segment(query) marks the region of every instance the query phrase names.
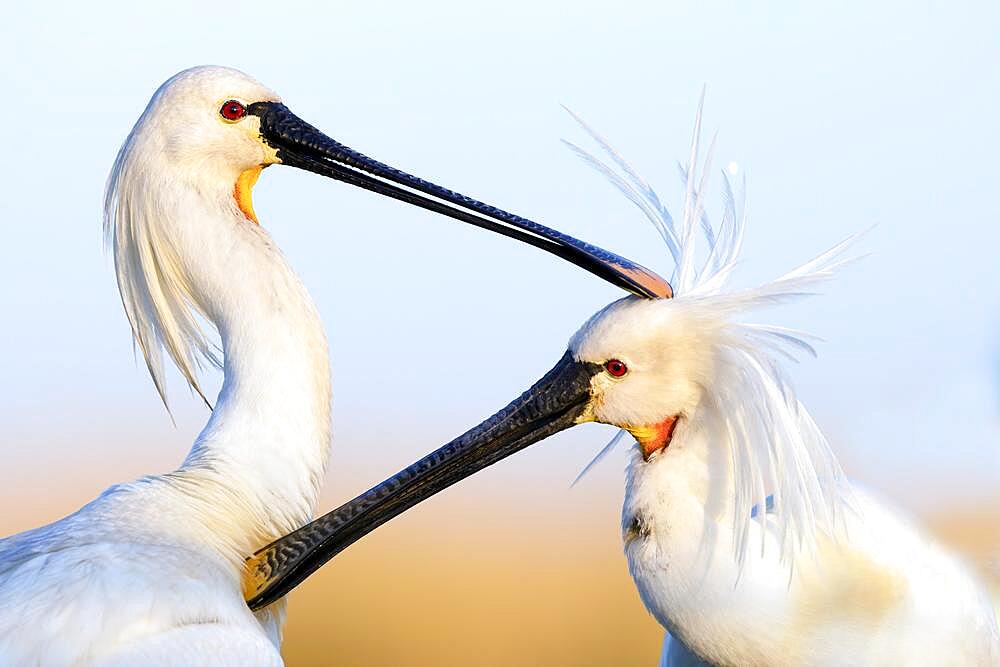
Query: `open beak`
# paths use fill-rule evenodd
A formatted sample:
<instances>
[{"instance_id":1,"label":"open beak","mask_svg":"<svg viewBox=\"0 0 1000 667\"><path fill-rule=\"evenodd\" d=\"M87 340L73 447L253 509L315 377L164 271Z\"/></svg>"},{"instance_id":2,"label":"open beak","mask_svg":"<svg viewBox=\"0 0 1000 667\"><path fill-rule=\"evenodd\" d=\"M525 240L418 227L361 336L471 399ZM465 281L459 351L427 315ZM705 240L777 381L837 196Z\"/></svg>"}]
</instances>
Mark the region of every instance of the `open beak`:
<instances>
[{"instance_id":1,"label":"open beak","mask_svg":"<svg viewBox=\"0 0 1000 667\"><path fill-rule=\"evenodd\" d=\"M453 484L553 434L590 419L586 416L591 396L591 378L603 370L599 364L575 361L568 351L554 368L520 397L479 425L351 501L263 548L247 560L244 581L244 594L251 609L258 610L279 599L334 556L385 522Z\"/></svg>"},{"instance_id":2,"label":"open beak","mask_svg":"<svg viewBox=\"0 0 1000 667\"><path fill-rule=\"evenodd\" d=\"M261 138L275 150L282 164L298 167L436 212L521 241L542 249L579 266L635 295L647 298L670 298L672 294L669 283L658 275L636 263L532 221L439 186L374 160L337 142L296 116L283 104L276 102L257 102L247 106L247 113L259 117Z\"/></svg>"}]
</instances>

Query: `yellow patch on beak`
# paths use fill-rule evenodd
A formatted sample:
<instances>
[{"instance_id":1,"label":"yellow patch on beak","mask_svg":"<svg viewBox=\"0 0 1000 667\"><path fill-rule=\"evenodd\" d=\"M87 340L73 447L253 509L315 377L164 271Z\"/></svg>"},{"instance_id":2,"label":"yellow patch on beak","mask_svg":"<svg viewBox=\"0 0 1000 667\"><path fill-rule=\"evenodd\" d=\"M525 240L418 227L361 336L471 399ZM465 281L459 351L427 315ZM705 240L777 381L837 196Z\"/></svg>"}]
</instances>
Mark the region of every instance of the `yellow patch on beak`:
<instances>
[{"instance_id":1,"label":"yellow patch on beak","mask_svg":"<svg viewBox=\"0 0 1000 667\"><path fill-rule=\"evenodd\" d=\"M644 460L648 461L652 454L667 447L671 440L678 417L674 416L655 424L639 426L631 426L625 427L637 440L641 448Z\"/></svg>"},{"instance_id":2,"label":"yellow patch on beak","mask_svg":"<svg viewBox=\"0 0 1000 667\"><path fill-rule=\"evenodd\" d=\"M241 578L241 585L244 599L248 600L254 597L264 589L270 581L272 573L272 568L266 557L267 552L263 551L246 559Z\"/></svg>"},{"instance_id":3,"label":"yellow patch on beak","mask_svg":"<svg viewBox=\"0 0 1000 667\"><path fill-rule=\"evenodd\" d=\"M248 220L256 224L260 224L253 209L252 196L252 189L256 183L264 166L258 166L244 171L237 178L234 188L234 198L238 207Z\"/></svg>"}]
</instances>

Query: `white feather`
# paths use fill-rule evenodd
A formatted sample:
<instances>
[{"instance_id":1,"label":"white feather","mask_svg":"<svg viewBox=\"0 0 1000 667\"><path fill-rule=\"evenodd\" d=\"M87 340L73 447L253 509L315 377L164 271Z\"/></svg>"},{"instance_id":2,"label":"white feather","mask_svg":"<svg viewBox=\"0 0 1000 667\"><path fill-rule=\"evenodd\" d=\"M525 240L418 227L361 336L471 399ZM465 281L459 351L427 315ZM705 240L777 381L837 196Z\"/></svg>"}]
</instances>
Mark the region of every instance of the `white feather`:
<instances>
[{"instance_id":1,"label":"white feather","mask_svg":"<svg viewBox=\"0 0 1000 667\"><path fill-rule=\"evenodd\" d=\"M604 459L625 439L628 434L626 430L619 430L613 437L591 460L581 471L569 486L573 487L587 475L598 463Z\"/></svg>"},{"instance_id":2,"label":"white feather","mask_svg":"<svg viewBox=\"0 0 1000 667\"><path fill-rule=\"evenodd\" d=\"M162 209L160 201L149 196L147 163L135 149L139 142L134 135L144 127L145 113L119 151L107 181L104 210L105 237L113 255L120 296L137 345L141 351L154 384L164 403L168 406L163 355L164 349L189 385L208 403L198 381L198 370L205 364L222 368L218 345L211 341L198 320L206 316L205 308L199 301L179 258L180 254L163 220L164 215L177 212Z\"/></svg>"}]
</instances>

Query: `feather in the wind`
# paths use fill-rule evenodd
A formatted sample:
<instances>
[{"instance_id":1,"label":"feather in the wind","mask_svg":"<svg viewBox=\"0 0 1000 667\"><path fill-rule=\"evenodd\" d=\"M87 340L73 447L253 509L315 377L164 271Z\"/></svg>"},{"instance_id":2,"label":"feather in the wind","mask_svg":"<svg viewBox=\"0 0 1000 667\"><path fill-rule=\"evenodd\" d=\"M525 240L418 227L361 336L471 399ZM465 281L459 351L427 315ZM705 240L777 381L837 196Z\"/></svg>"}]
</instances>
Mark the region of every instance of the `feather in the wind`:
<instances>
[{"instance_id":1,"label":"feather in the wind","mask_svg":"<svg viewBox=\"0 0 1000 667\"><path fill-rule=\"evenodd\" d=\"M714 138L699 168L703 92L699 103L688 163L679 167L686 195L679 227L654 190L614 148L576 115L572 115L609 158L608 162L567 141L569 148L619 189L649 219L664 240L674 262L674 306L725 323L709 345L716 346L718 364L714 382L700 406L700 425L712 429L715 440L730 450L733 473L734 552L741 566L745 563L752 520L764 522L779 536L783 556L787 560L814 544L818 533L832 534L839 529L841 513L851 505L850 494L841 469L822 432L796 396L781 367L780 360L796 360L796 353L815 355L811 335L795 329L738 321L744 313L813 294L817 285L832 278L836 270L853 259L844 254L860 235L855 235L773 281L753 288L727 289L727 284L741 256L746 220L745 178L736 189L728 175L722 172L723 206L719 227L712 226L705 205ZM585 468L583 475L614 446L617 437Z\"/></svg>"}]
</instances>

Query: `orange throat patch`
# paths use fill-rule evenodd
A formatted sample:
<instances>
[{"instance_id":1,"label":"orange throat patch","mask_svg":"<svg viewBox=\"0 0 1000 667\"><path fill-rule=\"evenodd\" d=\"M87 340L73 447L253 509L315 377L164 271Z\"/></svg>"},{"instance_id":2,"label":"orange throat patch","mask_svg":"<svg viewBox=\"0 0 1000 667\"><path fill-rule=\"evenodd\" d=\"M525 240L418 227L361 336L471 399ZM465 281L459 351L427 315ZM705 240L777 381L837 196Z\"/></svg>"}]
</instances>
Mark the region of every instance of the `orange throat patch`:
<instances>
[{"instance_id":1,"label":"orange throat patch","mask_svg":"<svg viewBox=\"0 0 1000 667\"><path fill-rule=\"evenodd\" d=\"M658 423L644 426L630 427L626 429L635 437L640 446L644 460L648 461L653 454L662 450L669 446L679 416L672 416Z\"/></svg>"},{"instance_id":2,"label":"orange throat patch","mask_svg":"<svg viewBox=\"0 0 1000 667\"><path fill-rule=\"evenodd\" d=\"M237 205L240 210L248 220L256 224L260 224L253 208L252 195L252 190L258 179L264 166L258 166L244 171L238 177L234 186L234 198Z\"/></svg>"}]
</instances>

